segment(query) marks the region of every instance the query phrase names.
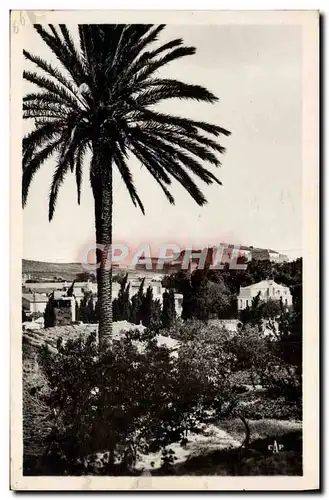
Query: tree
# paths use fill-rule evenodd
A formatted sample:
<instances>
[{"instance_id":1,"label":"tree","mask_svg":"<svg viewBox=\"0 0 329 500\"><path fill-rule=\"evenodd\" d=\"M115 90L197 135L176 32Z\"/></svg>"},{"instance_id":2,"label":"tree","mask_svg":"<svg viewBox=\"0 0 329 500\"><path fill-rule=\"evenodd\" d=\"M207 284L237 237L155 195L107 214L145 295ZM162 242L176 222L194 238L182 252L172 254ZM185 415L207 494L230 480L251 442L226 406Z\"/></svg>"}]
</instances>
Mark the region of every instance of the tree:
<instances>
[{"instance_id":1,"label":"tree","mask_svg":"<svg viewBox=\"0 0 329 500\"><path fill-rule=\"evenodd\" d=\"M22 308L22 322L28 321L26 320L28 319L25 311L23 307Z\"/></svg>"},{"instance_id":2,"label":"tree","mask_svg":"<svg viewBox=\"0 0 329 500\"><path fill-rule=\"evenodd\" d=\"M107 452L100 474L110 475L132 473L138 454L150 454L162 450L165 458L172 443L187 444L189 431L200 432L202 425L213 421L215 414L218 418L226 417L235 400L229 379L230 363L224 349L224 338L219 334L213 339L203 333L197 343L190 342L178 349L176 358L167 346L158 346L155 341L138 342L141 349L128 337L113 341L106 349L99 353L94 336L69 339L64 345L59 341L57 352L51 352L45 345L40 349L39 364L47 379L49 389L42 399L53 411L47 425L52 427L48 456L43 457L45 462L56 464L56 471L52 469L49 474L72 475L93 473L92 469L93 455L98 452ZM57 454L57 464L54 459Z\"/></svg>"},{"instance_id":3,"label":"tree","mask_svg":"<svg viewBox=\"0 0 329 500\"><path fill-rule=\"evenodd\" d=\"M129 295L130 285L128 282L128 274L126 274L120 285L120 289L118 294L118 298L113 301L113 317L114 321L119 321L124 320L129 321L130 317L130 313L131 307Z\"/></svg>"},{"instance_id":4,"label":"tree","mask_svg":"<svg viewBox=\"0 0 329 500\"><path fill-rule=\"evenodd\" d=\"M83 282L87 282L89 281L94 282L96 281L96 277L93 273L85 272L81 272L83 273L78 273L76 276L76 281Z\"/></svg>"},{"instance_id":5,"label":"tree","mask_svg":"<svg viewBox=\"0 0 329 500\"><path fill-rule=\"evenodd\" d=\"M138 293L134 295L131 300L131 310L130 321L135 324L139 324L142 320L142 307L144 300L145 295L144 294L144 288L145 278L143 278L139 287Z\"/></svg>"},{"instance_id":6,"label":"tree","mask_svg":"<svg viewBox=\"0 0 329 500\"><path fill-rule=\"evenodd\" d=\"M94 323L95 321L94 301L92 295L90 295L90 296L87 303L87 315L89 319L88 323Z\"/></svg>"},{"instance_id":7,"label":"tree","mask_svg":"<svg viewBox=\"0 0 329 500\"><path fill-rule=\"evenodd\" d=\"M274 319L281 315L282 310L282 306L281 301L274 300L270 298L268 298L268 300L263 302L262 305L262 315L264 319Z\"/></svg>"},{"instance_id":8,"label":"tree","mask_svg":"<svg viewBox=\"0 0 329 500\"><path fill-rule=\"evenodd\" d=\"M273 415L273 405L268 403L273 401L280 406L284 406L287 408L276 408L275 412L280 411L301 418L302 410L302 385L301 362L293 354L293 345L287 346L283 349L282 343L287 343L287 337L289 334L284 335L279 331L278 336L264 336L258 328L249 324L243 330L239 332L230 339L227 347L232 354L236 357L236 362L235 369L246 371L249 375L253 385L260 384L266 389L264 403L259 405L264 407L260 412L263 418L267 418ZM258 413L260 408L256 409L258 405L256 403L255 412Z\"/></svg>"},{"instance_id":9,"label":"tree","mask_svg":"<svg viewBox=\"0 0 329 500\"><path fill-rule=\"evenodd\" d=\"M252 300L251 308L248 305L245 309L240 312L240 318L243 324L249 324L253 326L257 326L260 331L262 328L263 317L263 313L262 304L260 296L260 291Z\"/></svg>"},{"instance_id":10,"label":"tree","mask_svg":"<svg viewBox=\"0 0 329 500\"><path fill-rule=\"evenodd\" d=\"M46 328L53 327L55 322L54 309L53 305L54 303L54 293L53 293L49 295L49 296L44 313L44 327Z\"/></svg>"},{"instance_id":11,"label":"tree","mask_svg":"<svg viewBox=\"0 0 329 500\"><path fill-rule=\"evenodd\" d=\"M75 319L77 322L81 320L80 315L80 310L79 305L77 301L75 301Z\"/></svg>"},{"instance_id":12,"label":"tree","mask_svg":"<svg viewBox=\"0 0 329 500\"><path fill-rule=\"evenodd\" d=\"M169 292L165 291L163 294L163 301L161 317L162 326L166 328L172 326L176 318L175 303L175 299L173 290L169 290Z\"/></svg>"},{"instance_id":13,"label":"tree","mask_svg":"<svg viewBox=\"0 0 329 500\"><path fill-rule=\"evenodd\" d=\"M200 206L207 200L188 172L190 172L207 184L221 182L204 165L205 161L217 167L220 163L215 153L224 153L224 148L209 136L230 135L229 131L222 127L156 111L151 106L169 98L187 99L215 103L218 99L204 87L154 75L157 71L170 62L195 53L196 48L184 46L181 38L175 39L157 47L151 47L166 25L78 25L78 40L74 40L66 25L49 25L48 31L38 24L34 28L56 57L58 65L51 65L48 61L23 50L25 58L36 66L43 74L25 69L22 77L39 88L38 92L26 94L23 99L23 118L34 120L34 128L23 140L22 202L25 206L33 177L40 167L54 154L58 158L50 189L49 200L49 221L53 218L60 188L69 171L76 173L77 199L80 204L83 164L88 148L91 153L89 177L94 200L95 228L97 248L97 274L99 309L99 341L104 344L110 338L112 330L112 274L111 255L112 235L113 173L116 166L133 202L144 214L144 207L137 193L127 159L130 152L140 161L159 185L172 205L175 201L168 187L173 179L180 183Z\"/></svg>"},{"instance_id":14,"label":"tree","mask_svg":"<svg viewBox=\"0 0 329 500\"><path fill-rule=\"evenodd\" d=\"M92 294L92 292L85 292L84 295L83 299L81 301L79 309L79 319L85 323L89 323L88 324L97 322L96 321L95 313L94 300Z\"/></svg>"},{"instance_id":15,"label":"tree","mask_svg":"<svg viewBox=\"0 0 329 500\"><path fill-rule=\"evenodd\" d=\"M153 304L153 292L151 287L149 286L146 291L142 305L142 313L141 311L142 319L142 323L143 325L148 327L150 326L152 322Z\"/></svg>"},{"instance_id":16,"label":"tree","mask_svg":"<svg viewBox=\"0 0 329 500\"><path fill-rule=\"evenodd\" d=\"M228 290L223 281L216 283L208 280L204 293L206 305L208 311L209 317L217 318L221 318L226 317L226 313L227 313L230 306L230 298Z\"/></svg>"},{"instance_id":17,"label":"tree","mask_svg":"<svg viewBox=\"0 0 329 500\"><path fill-rule=\"evenodd\" d=\"M229 290L226 286L223 280L210 281L208 278L208 269L203 270L195 270L190 277L181 275L182 281L180 288L181 293L183 293L183 304L182 319L189 319L194 318L206 321L211 318L221 318L226 316L230 307L230 299Z\"/></svg>"}]
</instances>

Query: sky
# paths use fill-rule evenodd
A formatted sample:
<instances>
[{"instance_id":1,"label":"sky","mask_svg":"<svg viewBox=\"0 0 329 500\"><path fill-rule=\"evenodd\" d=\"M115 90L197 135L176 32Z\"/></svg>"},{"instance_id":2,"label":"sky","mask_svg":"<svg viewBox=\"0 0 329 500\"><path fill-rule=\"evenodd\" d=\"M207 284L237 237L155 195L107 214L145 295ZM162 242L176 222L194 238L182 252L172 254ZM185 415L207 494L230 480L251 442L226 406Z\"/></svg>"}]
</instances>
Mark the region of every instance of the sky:
<instances>
[{"instance_id":1,"label":"sky","mask_svg":"<svg viewBox=\"0 0 329 500\"><path fill-rule=\"evenodd\" d=\"M212 104L189 101L168 100L158 105L158 110L217 124L231 130L232 136L220 138L220 143L227 148L221 157L222 167L210 167L224 185L208 186L198 183L209 202L200 208L180 185L172 184L172 192L176 200L176 206L170 205L153 179L133 156L129 162L138 191L146 210L145 216L133 205L116 170L114 176L113 240L135 246L144 241L156 247L160 243L170 243L197 248L226 242L274 249L293 257L302 255L302 184L301 119L301 35L299 26L277 25L219 25L167 25L158 43L181 37L186 44L197 47L196 54L172 62L159 72L159 76L169 77L204 86L219 97L219 102ZM47 199L52 176L56 164L53 158L44 164L35 176L23 217L23 258L54 262L78 262L85 248L90 248L94 243L94 217L92 193L89 184L88 157L84 165L84 180L80 207L77 203L74 174L69 174L59 195L56 212L53 221L49 223ZM31 52L48 59L53 65L56 61L37 34L31 30L24 46ZM24 83L24 92L31 91L31 84ZM30 130L31 125L24 123L24 134ZM26 61L24 67L32 70L32 65ZM75 34L76 26L69 27Z\"/></svg>"}]
</instances>

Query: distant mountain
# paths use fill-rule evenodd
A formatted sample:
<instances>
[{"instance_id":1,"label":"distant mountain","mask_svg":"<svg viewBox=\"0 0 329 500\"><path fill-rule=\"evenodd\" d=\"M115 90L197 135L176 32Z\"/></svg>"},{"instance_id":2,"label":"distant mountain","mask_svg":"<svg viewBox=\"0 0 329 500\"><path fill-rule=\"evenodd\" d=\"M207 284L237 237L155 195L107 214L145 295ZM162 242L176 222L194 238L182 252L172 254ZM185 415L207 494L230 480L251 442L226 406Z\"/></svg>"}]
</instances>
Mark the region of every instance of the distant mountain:
<instances>
[{"instance_id":1,"label":"distant mountain","mask_svg":"<svg viewBox=\"0 0 329 500\"><path fill-rule=\"evenodd\" d=\"M66 280L71 280L75 278L76 274L80 273L85 272L85 270L80 263L56 263L44 262L22 259L22 273L27 274L31 274L31 279L32 277L41 278L48 278L61 277Z\"/></svg>"}]
</instances>

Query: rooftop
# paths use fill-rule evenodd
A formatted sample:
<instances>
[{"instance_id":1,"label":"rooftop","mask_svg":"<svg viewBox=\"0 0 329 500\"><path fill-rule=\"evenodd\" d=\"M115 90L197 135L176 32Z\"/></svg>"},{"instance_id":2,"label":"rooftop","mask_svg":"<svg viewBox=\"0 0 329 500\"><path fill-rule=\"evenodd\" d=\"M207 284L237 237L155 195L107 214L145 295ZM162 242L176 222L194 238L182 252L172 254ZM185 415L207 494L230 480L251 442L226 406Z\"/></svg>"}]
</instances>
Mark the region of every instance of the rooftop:
<instances>
[{"instance_id":1,"label":"rooftop","mask_svg":"<svg viewBox=\"0 0 329 500\"><path fill-rule=\"evenodd\" d=\"M33 303L41 303L48 302L48 297L46 294L32 293L25 293L21 296L26 300Z\"/></svg>"},{"instance_id":2,"label":"rooftop","mask_svg":"<svg viewBox=\"0 0 329 500\"><path fill-rule=\"evenodd\" d=\"M241 289L254 289L252 288L261 289L267 289L272 286L286 288L284 285L278 284L272 280L263 280L261 281L245 287L241 287Z\"/></svg>"}]
</instances>

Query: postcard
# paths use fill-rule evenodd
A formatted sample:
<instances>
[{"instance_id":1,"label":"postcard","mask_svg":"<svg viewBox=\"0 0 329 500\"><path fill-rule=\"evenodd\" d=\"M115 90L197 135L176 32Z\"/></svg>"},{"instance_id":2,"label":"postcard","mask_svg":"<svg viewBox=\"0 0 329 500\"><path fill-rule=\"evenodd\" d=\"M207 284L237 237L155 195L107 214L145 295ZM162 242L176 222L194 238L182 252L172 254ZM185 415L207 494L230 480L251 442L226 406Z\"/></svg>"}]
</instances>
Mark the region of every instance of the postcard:
<instances>
[{"instance_id":1,"label":"postcard","mask_svg":"<svg viewBox=\"0 0 329 500\"><path fill-rule=\"evenodd\" d=\"M11 11L11 125L11 490L132 490L269 491L319 490L319 28L318 11L44 11Z\"/></svg>"}]
</instances>

